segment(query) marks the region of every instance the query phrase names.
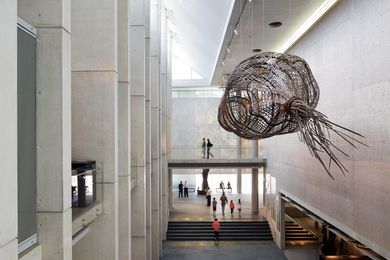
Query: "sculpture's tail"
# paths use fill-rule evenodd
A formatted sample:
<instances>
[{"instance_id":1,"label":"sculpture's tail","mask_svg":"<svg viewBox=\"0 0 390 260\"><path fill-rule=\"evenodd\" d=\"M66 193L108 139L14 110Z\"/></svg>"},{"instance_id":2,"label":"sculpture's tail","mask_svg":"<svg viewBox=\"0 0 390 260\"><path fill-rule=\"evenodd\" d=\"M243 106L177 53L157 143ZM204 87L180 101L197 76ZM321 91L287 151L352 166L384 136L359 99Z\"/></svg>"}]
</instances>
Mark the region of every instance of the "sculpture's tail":
<instances>
[{"instance_id":1,"label":"sculpture's tail","mask_svg":"<svg viewBox=\"0 0 390 260\"><path fill-rule=\"evenodd\" d=\"M334 133L340 137L349 144L356 149L354 142L356 142L362 145L367 146L367 145L353 137L353 134L362 138L365 138L358 133L334 123L328 120L326 116L313 108L310 107L299 98L293 97L284 105L284 110L296 117L296 121L300 130L298 134L301 142L306 143L313 157L315 157L323 166L330 177L334 179L330 171L332 161L336 164L343 174L349 170L345 167L337 157L334 152L336 150L346 156L349 157L347 153L343 151L332 143L329 139L330 137L330 133ZM327 167L320 156L320 153L326 153L329 157L329 162Z\"/></svg>"}]
</instances>

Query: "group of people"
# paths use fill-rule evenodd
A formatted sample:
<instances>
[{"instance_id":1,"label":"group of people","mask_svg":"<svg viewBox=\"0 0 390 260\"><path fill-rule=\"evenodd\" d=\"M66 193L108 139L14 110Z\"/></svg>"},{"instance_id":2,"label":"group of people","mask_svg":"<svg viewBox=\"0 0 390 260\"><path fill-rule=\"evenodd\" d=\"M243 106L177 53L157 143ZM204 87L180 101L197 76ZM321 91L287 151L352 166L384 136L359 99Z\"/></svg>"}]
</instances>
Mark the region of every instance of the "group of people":
<instances>
[{"instance_id":1,"label":"group of people","mask_svg":"<svg viewBox=\"0 0 390 260\"><path fill-rule=\"evenodd\" d=\"M182 197L188 197L188 185L186 180L183 185L182 181L180 181L180 183L178 185L179 194L179 198Z\"/></svg>"},{"instance_id":2,"label":"group of people","mask_svg":"<svg viewBox=\"0 0 390 260\"><path fill-rule=\"evenodd\" d=\"M225 216L225 208L227 203L228 205L228 200L224 192L223 192L220 198L221 209L222 211L222 215ZM206 192L207 206L211 206L211 190L209 187ZM213 216L216 217L217 206L218 204L215 197L214 196L212 203L213 212ZM234 212L234 210L236 207L234 200L230 200L229 206L231 214L232 216ZM242 206L241 203L241 199L238 199L237 205L237 209L239 214L240 217L241 215Z\"/></svg>"},{"instance_id":3,"label":"group of people","mask_svg":"<svg viewBox=\"0 0 390 260\"><path fill-rule=\"evenodd\" d=\"M214 237L215 245L218 245L220 228L220 224L217 217L216 218L217 202L215 198L213 198L213 203L212 201L213 207L213 211L214 221L212 224L213 229L214 233ZM223 217L225 214L225 205L227 204L228 200L225 194L224 192L220 197L222 212ZM231 215L233 215L235 207L234 201L232 199L229 206L231 211ZM239 211L239 217L241 214L241 209L242 209L241 205L241 201L239 198L237 204L238 213Z\"/></svg>"},{"instance_id":4,"label":"group of people","mask_svg":"<svg viewBox=\"0 0 390 260\"><path fill-rule=\"evenodd\" d=\"M225 185L223 181L221 181L220 184L220 190L221 188L223 192L225 189ZM227 185L226 189L231 190L232 190L232 188L229 180L227 183Z\"/></svg>"},{"instance_id":5,"label":"group of people","mask_svg":"<svg viewBox=\"0 0 390 260\"><path fill-rule=\"evenodd\" d=\"M209 156L215 157L214 156L210 151L210 150L213 145L210 141L208 137L206 142L206 138L204 137L202 141L202 151L203 155L202 158L205 158L206 156L206 150L207 152L207 159L209 159Z\"/></svg>"}]
</instances>

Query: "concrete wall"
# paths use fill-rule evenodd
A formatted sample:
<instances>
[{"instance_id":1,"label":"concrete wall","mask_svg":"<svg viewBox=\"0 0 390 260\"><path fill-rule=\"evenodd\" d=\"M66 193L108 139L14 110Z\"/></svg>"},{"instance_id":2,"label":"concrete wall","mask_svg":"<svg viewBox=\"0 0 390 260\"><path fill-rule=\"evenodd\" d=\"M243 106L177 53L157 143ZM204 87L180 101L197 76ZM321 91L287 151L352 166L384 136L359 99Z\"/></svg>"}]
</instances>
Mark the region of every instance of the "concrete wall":
<instances>
[{"instance_id":1,"label":"concrete wall","mask_svg":"<svg viewBox=\"0 0 390 260\"><path fill-rule=\"evenodd\" d=\"M0 15L0 21L2 25L2 36L0 42L1 46L0 51L0 121L1 119L0 135L0 170L2 174L2 180L0 183L0 211L7 214L0 214L0 259L17 259L17 246L18 242L17 237L17 26L17 14L16 1L10 0L6 0L1 2Z\"/></svg>"},{"instance_id":2,"label":"concrete wall","mask_svg":"<svg viewBox=\"0 0 390 260\"><path fill-rule=\"evenodd\" d=\"M364 243L384 256L390 259L390 227L388 217L390 213L390 163L388 159L390 154L390 142L389 137L390 125L387 119L390 115L390 106L388 102L390 95L390 75L388 71L390 64L390 2L386 0L378 1L351 1L343 1L288 52L300 56L308 62L321 89L320 101L317 109L327 115L331 120L366 136L365 142L371 147L354 150L341 143L336 142L350 154L350 159L344 157L342 161L350 172L343 176L333 166L335 181L328 177L320 163L311 157L305 145L300 143L296 134L275 137L265 140L266 156L268 163L267 172L276 177L277 189L286 193L351 236Z\"/></svg>"},{"instance_id":3,"label":"concrete wall","mask_svg":"<svg viewBox=\"0 0 390 260\"><path fill-rule=\"evenodd\" d=\"M102 189L103 197L103 214L89 225L91 231L73 247L73 259L119 259L118 214L118 24L117 1L113 0L98 1L90 0L81 1L72 1L72 113L72 158L95 160L101 169L97 178L97 190Z\"/></svg>"},{"instance_id":4,"label":"concrete wall","mask_svg":"<svg viewBox=\"0 0 390 260\"><path fill-rule=\"evenodd\" d=\"M227 132L220 127L217 120L218 109L220 98L192 98L173 98L172 117L172 149L179 146L194 147L201 147L203 137L210 138L210 140L215 146L228 145L236 146L236 137L234 134Z\"/></svg>"}]
</instances>

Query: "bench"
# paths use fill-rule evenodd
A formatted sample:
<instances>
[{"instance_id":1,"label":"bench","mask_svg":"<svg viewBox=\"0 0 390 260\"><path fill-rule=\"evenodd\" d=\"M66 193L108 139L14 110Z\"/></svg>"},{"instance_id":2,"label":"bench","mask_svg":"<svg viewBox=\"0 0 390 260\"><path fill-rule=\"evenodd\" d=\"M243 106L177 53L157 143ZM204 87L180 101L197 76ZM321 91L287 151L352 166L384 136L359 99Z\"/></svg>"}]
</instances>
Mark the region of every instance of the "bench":
<instances>
[{"instance_id":1,"label":"bench","mask_svg":"<svg viewBox=\"0 0 390 260\"><path fill-rule=\"evenodd\" d=\"M228 193L232 193L232 189L231 188L227 189L228 188L223 189L219 188L216 188L216 193L224 193L222 192Z\"/></svg>"}]
</instances>

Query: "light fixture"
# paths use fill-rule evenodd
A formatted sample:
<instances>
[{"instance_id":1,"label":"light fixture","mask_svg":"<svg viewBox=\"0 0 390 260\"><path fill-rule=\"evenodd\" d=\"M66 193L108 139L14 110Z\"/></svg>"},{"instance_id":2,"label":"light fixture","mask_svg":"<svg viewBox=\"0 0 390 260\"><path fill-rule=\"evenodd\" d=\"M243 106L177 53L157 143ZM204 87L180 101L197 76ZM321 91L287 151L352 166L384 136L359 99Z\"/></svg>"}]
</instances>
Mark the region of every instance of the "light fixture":
<instances>
[{"instance_id":1,"label":"light fixture","mask_svg":"<svg viewBox=\"0 0 390 260\"><path fill-rule=\"evenodd\" d=\"M253 2L251 1L253 0L248 0L249 3Z\"/></svg>"},{"instance_id":2,"label":"light fixture","mask_svg":"<svg viewBox=\"0 0 390 260\"><path fill-rule=\"evenodd\" d=\"M238 35L238 29L236 27L233 31L235 35Z\"/></svg>"},{"instance_id":3,"label":"light fixture","mask_svg":"<svg viewBox=\"0 0 390 260\"><path fill-rule=\"evenodd\" d=\"M281 22L277 21L269 23L269 26L275 28L279 27L283 24Z\"/></svg>"},{"instance_id":4,"label":"light fixture","mask_svg":"<svg viewBox=\"0 0 390 260\"><path fill-rule=\"evenodd\" d=\"M226 50L227 54L230 54L231 53L230 48L227 48Z\"/></svg>"},{"instance_id":5,"label":"light fixture","mask_svg":"<svg viewBox=\"0 0 390 260\"><path fill-rule=\"evenodd\" d=\"M283 53L286 51L298 41L319 19L329 10L339 2L341 1L339 0L327 0L298 28L284 44L277 49L277 52Z\"/></svg>"},{"instance_id":6,"label":"light fixture","mask_svg":"<svg viewBox=\"0 0 390 260\"><path fill-rule=\"evenodd\" d=\"M224 66L225 64L225 62L223 60L221 63L221 66Z\"/></svg>"}]
</instances>

